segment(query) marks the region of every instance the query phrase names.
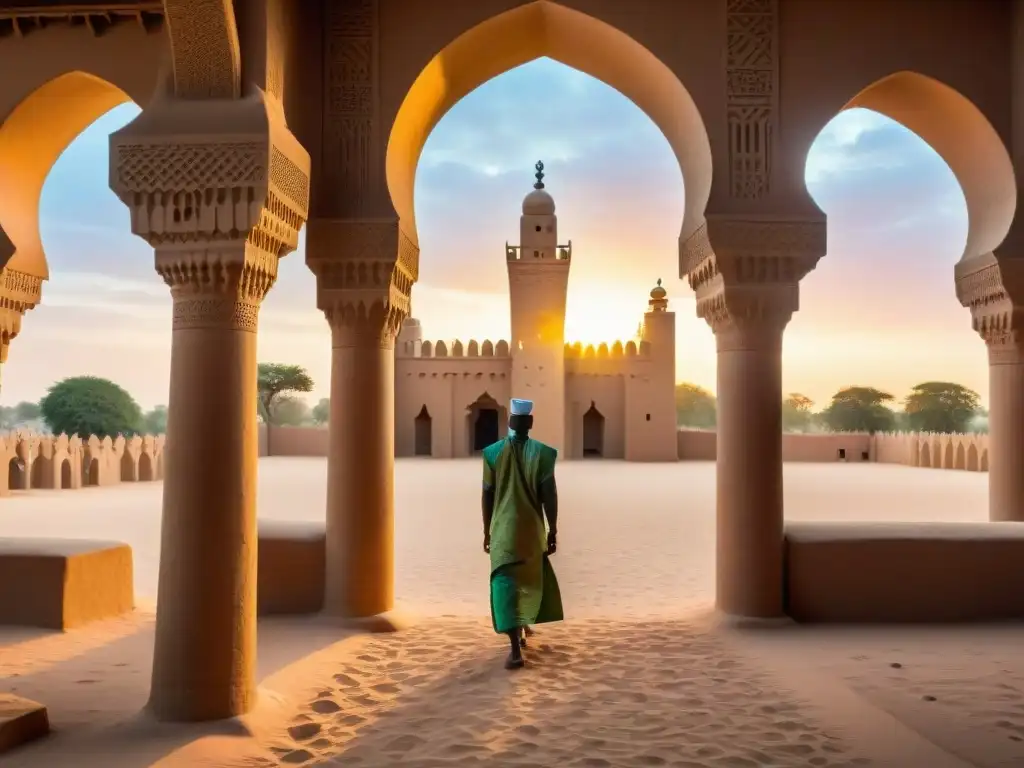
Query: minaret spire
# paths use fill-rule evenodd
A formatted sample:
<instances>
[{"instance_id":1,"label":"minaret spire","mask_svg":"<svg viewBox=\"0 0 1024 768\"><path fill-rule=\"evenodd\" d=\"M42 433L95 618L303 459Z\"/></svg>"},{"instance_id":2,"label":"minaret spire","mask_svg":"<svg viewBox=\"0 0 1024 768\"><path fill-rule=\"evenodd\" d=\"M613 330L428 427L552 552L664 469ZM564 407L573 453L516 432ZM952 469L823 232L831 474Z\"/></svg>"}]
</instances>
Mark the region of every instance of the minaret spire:
<instances>
[{"instance_id":1,"label":"minaret spire","mask_svg":"<svg viewBox=\"0 0 1024 768\"><path fill-rule=\"evenodd\" d=\"M542 161L538 161L535 165L536 172L535 175L537 180L533 188L539 190L544 188L543 177L544 179L544 165Z\"/></svg>"}]
</instances>

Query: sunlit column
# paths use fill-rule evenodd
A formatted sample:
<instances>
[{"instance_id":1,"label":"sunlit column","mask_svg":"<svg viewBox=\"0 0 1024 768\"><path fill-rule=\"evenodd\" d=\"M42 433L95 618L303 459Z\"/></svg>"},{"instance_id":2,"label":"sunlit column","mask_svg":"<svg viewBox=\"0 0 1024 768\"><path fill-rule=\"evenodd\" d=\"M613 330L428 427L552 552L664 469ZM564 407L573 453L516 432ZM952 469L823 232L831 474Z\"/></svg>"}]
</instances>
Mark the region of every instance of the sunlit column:
<instances>
[{"instance_id":1,"label":"sunlit column","mask_svg":"<svg viewBox=\"0 0 1024 768\"><path fill-rule=\"evenodd\" d=\"M988 339L989 375L989 515L991 521L1024 521L1024 341L1019 339L1016 332L995 334Z\"/></svg>"},{"instance_id":2,"label":"sunlit column","mask_svg":"<svg viewBox=\"0 0 1024 768\"><path fill-rule=\"evenodd\" d=\"M307 244L307 263L318 277L318 305L324 312L332 332L332 358L327 487L325 612L344 619L359 620L380 617L394 608L394 343L405 316L418 259L410 240L401 235L397 221L314 221L310 222ZM382 620L367 626L386 629L389 622Z\"/></svg>"},{"instance_id":3,"label":"sunlit column","mask_svg":"<svg viewBox=\"0 0 1024 768\"><path fill-rule=\"evenodd\" d=\"M698 230L680 246L681 266L696 294L698 316L704 318L715 333L717 350L716 572L716 603L719 610L731 616L760 619L783 616L783 555L782 344L784 330L798 304L800 279L809 272L825 252L825 222L819 218L812 220L745 219L709 216L706 227Z\"/></svg>"},{"instance_id":4,"label":"sunlit column","mask_svg":"<svg viewBox=\"0 0 1024 768\"><path fill-rule=\"evenodd\" d=\"M310 157L267 106L256 101L209 101L199 110L195 104L157 99L134 121L111 137L111 186L131 212L132 231L154 246L156 269L170 288L173 301L171 365L157 614L149 710L159 719L174 721L214 720L244 714L255 702L256 620L256 476L257 472L256 337L259 306L276 279L279 258L294 249L307 210Z\"/></svg>"}]
</instances>

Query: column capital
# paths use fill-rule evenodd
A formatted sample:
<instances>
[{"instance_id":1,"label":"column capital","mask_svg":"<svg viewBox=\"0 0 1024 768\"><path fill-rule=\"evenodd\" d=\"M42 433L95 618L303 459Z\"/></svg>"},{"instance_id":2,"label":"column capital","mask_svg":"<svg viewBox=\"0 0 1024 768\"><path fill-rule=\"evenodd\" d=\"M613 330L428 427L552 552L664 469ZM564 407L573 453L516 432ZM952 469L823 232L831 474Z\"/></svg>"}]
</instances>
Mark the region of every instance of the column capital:
<instances>
[{"instance_id":1,"label":"column capital","mask_svg":"<svg viewBox=\"0 0 1024 768\"><path fill-rule=\"evenodd\" d=\"M180 100L159 96L134 121L110 137L110 187L130 209L132 230L155 248L155 267L174 296L174 329L216 327L255 331L259 304L276 280L279 259L297 247L298 235L308 213L310 164L308 153L286 127L278 109L267 106L261 93L241 99Z\"/></svg>"},{"instance_id":2,"label":"column capital","mask_svg":"<svg viewBox=\"0 0 1024 768\"><path fill-rule=\"evenodd\" d=\"M1024 259L986 255L958 262L954 271L957 297L961 304L971 310L972 326L985 342L988 348L990 365L1024 364Z\"/></svg>"},{"instance_id":3,"label":"column capital","mask_svg":"<svg viewBox=\"0 0 1024 768\"><path fill-rule=\"evenodd\" d=\"M743 218L709 215L707 222L680 244L680 265L696 295L698 316L705 319L718 338L719 350L756 348L781 344L781 335L792 314L799 307L799 280L814 268L826 250L826 223L824 219Z\"/></svg>"},{"instance_id":4,"label":"column capital","mask_svg":"<svg viewBox=\"0 0 1024 768\"><path fill-rule=\"evenodd\" d=\"M352 220L318 219L310 221L307 236L306 262L317 278L317 302L331 326L334 347L371 345L391 348L405 318L409 315L411 289L418 275L419 248L402 229L397 218Z\"/></svg>"},{"instance_id":5,"label":"column capital","mask_svg":"<svg viewBox=\"0 0 1024 768\"><path fill-rule=\"evenodd\" d=\"M0 364L6 362L10 343L20 333L22 318L26 312L34 308L41 299L42 278L16 271L8 267L0 271Z\"/></svg>"}]
</instances>

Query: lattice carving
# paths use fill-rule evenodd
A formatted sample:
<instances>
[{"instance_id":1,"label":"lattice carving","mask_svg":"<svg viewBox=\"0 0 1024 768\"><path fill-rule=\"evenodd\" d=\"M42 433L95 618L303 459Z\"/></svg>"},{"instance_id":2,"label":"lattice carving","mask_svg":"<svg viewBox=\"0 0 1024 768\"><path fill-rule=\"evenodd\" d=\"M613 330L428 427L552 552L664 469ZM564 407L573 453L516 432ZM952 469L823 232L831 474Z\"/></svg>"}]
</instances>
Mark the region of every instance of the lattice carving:
<instances>
[{"instance_id":1,"label":"lattice carving","mask_svg":"<svg viewBox=\"0 0 1024 768\"><path fill-rule=\"evenodd\" d=\"M308 215L310 182L309 175L298 166L278 148L274 147L271 154L270 173L270 181L276 187L278 192L286 197L294 203L298 210Z\"/></svg>"},{"instance_id":2,"label":"lattice carving","mask_svg":"<svg viewBox=\"0 0 1024 768\"><path fill-rule=\"evenodd\" d=\"M346 2L328 3L326 9L324 72L324 123L323 168L325 180L323 186L326 210L339 217L353 218L365 215L381 180L374 159L377 142L377 0L350 0Z\"/></svg>"},{"instance_id":3,"label":"lattice carving","mask_svg":"<svg viewBox=\"0 0 1024 768\"><path fill-rule=\"evenodd\" d=\"M236 99L240 94L241 56L232 0L164 0L165 19L169 33L173 67L175 94L179 97L189 99Z\"/></svg>"},{"instance_id":4,"label":"lattice carving","mask_svg":"<svg viewBox=\"0 0 1024 768\"><path fill-rule=\"evenodd\" d=\"M727 35L726 94L729 157L730 193L734 198L759 199L770 192L773 143L777 130L778 76L778 21L777 0L727 0L726 31Z\"/></svg>"},{"instance_id":5,"label":"lattice carving","mask_svg":"<svg viewBox=\"0 0 1024 768\"><path fill-rule=\"evenodd\" d=\"M267 177L268 144L255 142L238 143L198 143L123 144L116 147L117 188L130 192L196 190L256 185L263 183Z\"/></svg>"}]
</instances>

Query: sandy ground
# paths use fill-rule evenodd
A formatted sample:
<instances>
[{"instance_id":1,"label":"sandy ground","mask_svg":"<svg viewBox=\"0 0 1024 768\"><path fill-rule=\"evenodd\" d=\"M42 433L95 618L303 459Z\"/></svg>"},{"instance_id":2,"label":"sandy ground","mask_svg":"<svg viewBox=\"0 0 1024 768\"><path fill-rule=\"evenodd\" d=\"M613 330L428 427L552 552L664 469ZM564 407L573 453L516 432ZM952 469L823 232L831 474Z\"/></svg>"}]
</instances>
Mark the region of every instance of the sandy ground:
<instances>
[{"instance_id":1,"label":"sandy ground","mask_svg":"<svg viewBox=\"0 0 1024 768\"><path fill-rule=\"evenodd\" d=\"M0 688L48 704L55 732L49 739L0 759L4 766L271 766L275 765L436 766L877 766L1024 766L1024 630L1016 627L879 631L785 628L743 634L717 626L709 612L713 576L714 474L713 464L652 465L579 462L560 467L561 537L556 562L569 620L538 629L526 670L511 675L500 668L506 648L487 626L486 557L481 553L477 463L406 460L396 470L397 589L403 608L421 618L410 630L393 635L347 636L322 618L263 621L260 626L259 670L262 703L253 714L235 722L189 727L157 725L138 714L147 696L159 536L160 486L155 484L66 492L21 494L0 503L0 535L50 535L119 539L133 545L141 607L134 615L62 635L22 630L0 630ZM985 519L986 478L983 474L887 466L886 465L786 465L787 516L792 519L951 520ZM325 461L314 459L271 459L260 463L260 517L322 520Z\"/></svg>"}]
</instances>

